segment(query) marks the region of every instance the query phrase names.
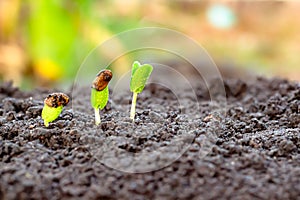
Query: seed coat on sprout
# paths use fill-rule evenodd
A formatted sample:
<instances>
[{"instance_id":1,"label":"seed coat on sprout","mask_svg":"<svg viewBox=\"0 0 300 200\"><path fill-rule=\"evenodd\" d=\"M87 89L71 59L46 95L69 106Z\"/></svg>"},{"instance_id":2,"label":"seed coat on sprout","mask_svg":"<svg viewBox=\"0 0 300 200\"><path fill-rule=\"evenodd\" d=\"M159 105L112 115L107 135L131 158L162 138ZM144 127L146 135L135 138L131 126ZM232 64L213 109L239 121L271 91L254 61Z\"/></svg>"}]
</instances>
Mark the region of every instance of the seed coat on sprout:
<instances>
[{"instance_id":1,"label":"seed coat on sprout","mask_svg":"<svg viewBox=\"0 0 300 200\"><path fill-rule=\"evenodd\" d=\"M101 70L97 75L92 84L91 95L91 104L94 109L95 117L95 124L98 125L102 122L101 121L99 110L100 109L102 110L106 105L108 101L109 97L109 92L108 87L107 87L109 82L112 78L113 75L111 71L107 69L103 70Z\"/></svg>"},{"instance_id":2,"label":"seed coat on sprout","mask_svg":"<svg viewBox=\"0 0 300 200\"><path fill-rule=\"evenodd\" d=\"M51 93L53 94L49 94L47 98L45 98L44 102L44 106L42 112L42 119L44 120L44 124L47 128L49 125L49 123L57 119L60 114L62 111L63 107L67 105L69 102L69 98L66 94L62 93Z\"/></svg>"}]
</instances>

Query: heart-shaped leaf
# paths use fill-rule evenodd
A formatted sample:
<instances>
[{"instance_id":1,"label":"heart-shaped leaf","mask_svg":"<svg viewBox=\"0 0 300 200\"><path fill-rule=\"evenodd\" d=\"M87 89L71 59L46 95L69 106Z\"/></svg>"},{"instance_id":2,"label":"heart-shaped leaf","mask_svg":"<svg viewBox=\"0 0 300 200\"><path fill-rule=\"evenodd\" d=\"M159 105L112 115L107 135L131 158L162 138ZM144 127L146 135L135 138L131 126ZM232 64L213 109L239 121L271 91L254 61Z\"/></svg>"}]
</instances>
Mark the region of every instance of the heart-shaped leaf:
<instances>
[{"instance_id":1,"label":"heart-shaped leaf","mask_svg":"<svg viewBox=\"0 0 300 200\"><path fill-rule=\"evenodd\" d=\"M153 69L153 68L150 64L146 64L142 65L138 62L136 60L133 64L132 68L132 72L130 84L130 88L131 92L138 93L142 92L150 75Z\"/></svg>"}]
</instances>

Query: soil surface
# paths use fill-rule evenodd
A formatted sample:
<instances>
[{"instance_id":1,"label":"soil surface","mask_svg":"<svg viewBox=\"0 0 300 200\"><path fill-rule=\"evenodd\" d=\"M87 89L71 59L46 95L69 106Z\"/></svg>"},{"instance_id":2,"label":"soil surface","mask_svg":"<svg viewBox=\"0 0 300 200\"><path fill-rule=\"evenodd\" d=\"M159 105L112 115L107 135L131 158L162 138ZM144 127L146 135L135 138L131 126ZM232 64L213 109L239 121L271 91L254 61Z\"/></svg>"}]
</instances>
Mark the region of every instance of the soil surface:
<instances>
[{"instance_id":1,"label":"soil surface","mask_svg":"<svg viewBox=\"0 0 300 200\"><path fill-rule=\"evenodd\" d=\"M128 116L131 102L131 92L112 95L112 99L101 113L102 124L94 126L93 112L89 99L89 90L84 90L75 97L81 101L74 101L65 107L60 117L47 128L42 124L41 113L44 99L51 91L40 89L29 92L23 92L7 83L0 86L0 199L299 199L300 195L300 84L280 79L257 78L256 80L246 82L232 78L224 81L227 97L227 108L218 108L219 103L211 102L208 90L200 85L195 89L195 98L189 90L183 90L178 97L165 87L150 83L138 97L136 121L132 123ZM66 93L72 98L72 92Z\"/></svg>"}]
</instances>

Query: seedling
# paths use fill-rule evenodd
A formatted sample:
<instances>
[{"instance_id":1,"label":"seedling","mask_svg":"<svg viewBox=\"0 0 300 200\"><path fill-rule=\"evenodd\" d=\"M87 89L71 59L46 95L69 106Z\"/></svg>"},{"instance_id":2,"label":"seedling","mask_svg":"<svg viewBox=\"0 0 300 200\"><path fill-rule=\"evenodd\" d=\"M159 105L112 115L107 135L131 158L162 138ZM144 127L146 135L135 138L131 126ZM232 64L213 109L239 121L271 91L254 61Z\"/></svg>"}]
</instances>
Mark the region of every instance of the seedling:
<instances>
[{"instance_id":1,"label":"seedling","mask_svg":"<svg viewBox=\"0 0 300 200\"><path fill-rule=\"evenodd\" d=\"M137 97L138 94L142 92L149 77L153 69L153 68L151 65L147 64L142 65L137 61L135 61L132 66L132 71L130 85L130 89L132 93L133 91L132 103L131 107L130 118L134 121L135 116L135 112Z\"/></svg>"},{"instance_id":2,"label":"seedling","mask_svg":"<svg viewBox=\"0 0 300 200\"><path fill-rule=\"evenodd\" d=\"M109 91L107 86L112 77L113 76L111 71L106 69L101 71L97 74L97 76L94 80L92 85L91 96L91 104L94 109L95 115L95 124L98 125L102 122L101 121L99 110L100 109L102 110L106 105L108 101L109 97Z\"/></svg>"},{"instance_id":3,"label":"seedling","mask_svg":"<svg viewBox=\"0 0 300 200\"><path fill-rule=\"evenodd\" d=\"M67 105L69 101L69 97L66 94L62 93L53 93L49 95L48 96L44 101L44 106L42 112L42 119L44 120L44 124L47 128L49 126L49 122L55 121L62 111L63 107Z\"/></svg>"}]
</instances>

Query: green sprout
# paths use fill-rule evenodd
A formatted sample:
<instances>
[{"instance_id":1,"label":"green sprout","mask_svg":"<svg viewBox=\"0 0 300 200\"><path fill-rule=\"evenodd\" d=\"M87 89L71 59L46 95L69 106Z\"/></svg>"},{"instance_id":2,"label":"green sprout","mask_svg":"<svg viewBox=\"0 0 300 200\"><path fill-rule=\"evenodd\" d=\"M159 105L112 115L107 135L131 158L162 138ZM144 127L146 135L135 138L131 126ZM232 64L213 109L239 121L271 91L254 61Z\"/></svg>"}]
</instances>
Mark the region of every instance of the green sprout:
<instances>
[{"instance_id":1,"label":"green sprout","mask_svg":"<svg viewBox=\"0 0 300 200\"><path fill-rule=\"evenodd\" d=\"M95 115L95 124L98 125L102 122L101 121L99 110L100 109L102 110L106 105L108 101L109 97L109 91L107 86L112 77L112 73L110 70L104 69L106 70L101 70L97 75L97 76L93 82L91 93L91 104L94 109Z\"/></svg>"},{"instance_id":2,"label":"green sprout","mask_svg":"<svg viewBox=\"0 0 300 200\"><path fill-rule=\"evenodd\" d=\"M132 93L133 91L132 103L131 107L130 118L134 121L135 116L135 112L137 97L138 94L142 92L149 77L153 69L153 68L150 64L146 64L142 65L137 61L135 61L132 66L132 71L130 85L130 89Z\"/></svg>"},{"instance_id":3,"label":"green sprout","mask_svg":"<svg viewBox=\"0 0 300 200\"><path fill-rule=\"evenodd\" d=\"M48 96L44 101L44 106L42 112L42 119L44 120L44 124L47 128L49 126L49 122L51 122L58 118L58 117L62 111L63 107L67 105L69 101L69 97L65 94L61 93L55 93L48 95Z\"/></svg>"}]
</instances>

